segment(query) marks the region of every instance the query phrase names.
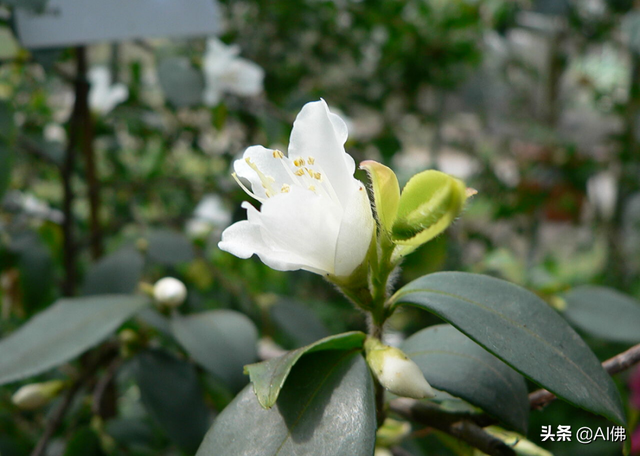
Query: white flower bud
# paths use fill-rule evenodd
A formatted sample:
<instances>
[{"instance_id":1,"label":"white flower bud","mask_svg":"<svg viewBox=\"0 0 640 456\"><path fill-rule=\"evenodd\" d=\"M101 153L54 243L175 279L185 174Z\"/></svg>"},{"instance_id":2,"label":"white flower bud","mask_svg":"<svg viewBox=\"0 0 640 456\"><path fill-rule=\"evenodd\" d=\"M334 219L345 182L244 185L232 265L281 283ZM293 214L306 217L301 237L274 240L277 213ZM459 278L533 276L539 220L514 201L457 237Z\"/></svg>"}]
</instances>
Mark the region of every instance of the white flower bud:
<instances>
[{"instance_id":1,"label":"white flower bud","mask_svg":"<svg viewBox=\"0 0 640 456\"><path fill-rule=\"evenodd\" d=\"M12 397L12 402L18 407L25 410L33 410L44 406L57 396L64 386L64 382L60 380L55 380L46 382L29 384L22 387L16 391Z\"/></svg>"},{"instance_id":2,"label":"white flower bud","mask_svg":"<svg viewBox=\"0 0 640 456\"><path fill-rule=\"evenodd\" d=\"M369 365L372 371L382 386L395 395L417 399L421 399L429 397L434 397L435 393L425 378L420 368L399 349L382 344L379 340L372 338L368 338L365 344L366 358Z\"/></svg>"},{"instance_id":3,"label":"white flower bud","mask_svg":"<svg viewBox=\"0 0 640 456\"><path fill-rule=\"evenodd\" d=\"M177 307L183 304L187 295L187 290L183 282L177 279L170 277L165 277L156 282L153 288L153 296L156 302L161 305L171 307Z\"/></svg>"}]
</instances>

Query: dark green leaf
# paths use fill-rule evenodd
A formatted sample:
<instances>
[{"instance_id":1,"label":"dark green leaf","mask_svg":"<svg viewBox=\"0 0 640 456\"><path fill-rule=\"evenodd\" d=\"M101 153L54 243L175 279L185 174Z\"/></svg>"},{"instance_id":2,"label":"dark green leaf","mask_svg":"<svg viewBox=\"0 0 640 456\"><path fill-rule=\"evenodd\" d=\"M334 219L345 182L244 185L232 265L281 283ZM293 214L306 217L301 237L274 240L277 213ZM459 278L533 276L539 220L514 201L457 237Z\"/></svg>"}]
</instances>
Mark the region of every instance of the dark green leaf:
<instances>
[{"instance_id":1,"label":"dark green leaf","mask_svg":"<svg viewBox=\"0 0 640 456\"><path fill-rule=\"evenodd\" d=\"M425 276L410 283L398 291L392 299L395 304L411 304L434 313L450 323L488 350L532 380L567 401L592 412L600 414L619 424L623 424L625 419L619 394L613 382L590 349L568 324L542 300L532 293L508 282L482 275L454 272L443 272Z\"/></svg>"},{"instance_id":2,"label":"dark green leaf","mask_svg":"<svg viewBox=\"0 0 640 456\"><path fill-rule=\"evenodd\" d=\"M640 303L633 299L614 290L603 287L591 286L582 286L571 290L562 296L567 303L567 307L563 314L568 320L578 328L588 333L605 340L633 344L640 343Z\"/></svg>"},{"instance_id":3,"label":"dark green leaf","mask_svg":"<svg viewBox=\"0 0 640 456\"><path fill-rule=\"evenodd\" d=\"M270 308L271 316L274 323L280 329L293 341L296 347L304 346L329 335L328 331L324 325L312 311L304 305L288 301L281 301Z\"/></svg>"},{"instance_id":4,"label":"dark green leaf","mask_svg":"<svg viewBox=\"0 0 640 456\"><path fill-rule=\"evenodd\" d=\"M159 81L167 99L174 105L178 107L187 106L192 106L201 103L202 96L204 88L204 80L202 74L192 66L189 60L184 57L171 57L162 60L158 66L158 73Z\"/></svg>"},{"instance_id":5,"label":"dark green leaf","mask_svg":"<svg viewBox=\"0 0 640 456\"><path fill-rule=\"evenodd\" d=\"M216 420L206 436L196 456L330 456L372 456L374 448L376 424L373 386L369 370L361 355L352 351L332 350L307 356L294 367L275 407L265 411L259 404L250 386L246 387Z\"/></svg>"},{"instance_id":6,"label":"dark green leaf","mask_svg":"<svg viewBox=\"0 0 640 456\"><path fill-rule=\"evenodd\" d=\"M238 391L247 383L248 379L243 373L243 366L256 361L257 357L256 347L258 334L255 326L251 320L241 313L230 310L215 310L191 315L184 317L177 313L173 315L171 322L171 328L174 335L177 340L193 358L197 362L224 382L234 391Z\"/></svg>"},{"instance_id":7,"label":"dark green leaf","mask_svg":"<svg viewBox=\"0 0 640 456\"><path fill-rule=\"evenodd\" d=\"M303 355L324 350L349 350L362 347L366 337L364 333L355 331L327 337L307 346L291 351L282 356L266 361L246 366L245 370L250 376L254 391L260 404L267 409L275 404L282 387L292 368Z\"/></svg>"},{"instance_id":8,"label":"dark green leaf","mask_svg":"<svg viewBox=\"0 0 640 456\"><path fill-rule=\"evenodd\" d=\"M0 143L0 201L4 193L7 189L9 185L11 180L12 160L12 152L4 143Z\"/></svg>"},{"instance_id":9,"label":"dark green leaf","mask_svg":"<svg viewBox=\"0 0 640 456\"><path fill-rule=\"evenodd\" d=\"M423 330L411 336L403 342L401 349L420 366L428 382L435 388L446 391L480 408L522 433L526 433L529 413L529 404L527 388L523 377L501 361L450 325L438 325Z\"/></svg>"},{"instance_id":10,"label":"dark green leaf","mask_svg":"<svg viewBox=\"0 0 640 456\"><path fill-rule=\"evenodd\" d=\"M168 230L156 230L149 235L148 240L148 254L150 259L155 262L165 265L170 266L191 261L194 257L194 251L192 246L188 239L182 234Z\"/></svg>"},{"instance_id":11,"label":"dark green leaf","mask_svg":"<svg viewBox=\"0 0 640 456\"><path fill-rule=\"evenodd\" d=\"M113 294L128 294L133 293L136 289L140 280L144 263L144 259L140 253L130 248L125 248L105 257L90 267L86 275L81 294L88 295Z\"/></svg>"},{"instance_id":12,"label":"dark green leaf","mask_svg":"<svg viewBox=\"0 0 640 456\"><path fill-rule=\"evenodd\" d=\"M136 380L140 389L141 397L146 409L158 422L166 432L169 437L186 451L192 453L196 450L207 430L209 423L209 412L204 402L202 390L194 367L190 364L180 360L160 350L149 350L139 354L136 358L135 371Z\"/></svg>"},{"instance_id":13,"label":"dark green leaf","mask_svg":"<svg viewBox=\"0 0 640 456\"><path fill-rule=\"evenodd\" d=\"M147 298L136 296L112 295L62 299L44 311L36 315L16 331L0 341L0 385L40 373L70 360L105 339L126 320L149 303Z\"/></svg>"},{"instance_id":14,"label":"dark green leaf","mask_svg":"<svg viewBox=\"0 0 640 456\"><path fill-rule=\"evenodd\" d=\"M13 137L15 132L14 111L11 105L6 101L0 99L0 139L4 141L10 141Z\"/></svg>"},{"instance_id":15,"label":"dark green leaf","mask_svg":"<svg viewBox=\"0 0 640 456\"><path fill-rule=\"evenodd\" d=\"M101 447L100 439L92 429L88 427L83 427L74 433L70 440L64 453L64 456L102 456L105 454Z\"/></svg>"},{"instance_id":16,"label":"dark green leaf","mask_svg":"<svg viewBox=\"0 0 640 456\"><path fill-rule=\"evenodd\" d=\"M26 231L14 237L9 249L18 255L18 264L21 275L20 279L23 296L25 303L29 309L38 309L48 302L54 279L53 274L53 260L50 252L36 233L28 231Z\"/></svg>"}]
</instances>

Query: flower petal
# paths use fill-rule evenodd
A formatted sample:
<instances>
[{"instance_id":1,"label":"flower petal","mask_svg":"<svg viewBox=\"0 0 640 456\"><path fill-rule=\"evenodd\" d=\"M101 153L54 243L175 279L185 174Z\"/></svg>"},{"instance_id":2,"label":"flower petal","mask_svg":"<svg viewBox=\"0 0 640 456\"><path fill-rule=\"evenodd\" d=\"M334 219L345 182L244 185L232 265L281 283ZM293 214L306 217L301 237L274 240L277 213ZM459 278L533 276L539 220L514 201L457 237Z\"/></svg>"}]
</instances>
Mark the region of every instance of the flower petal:
<instances>
[{"instance_id":1,"label":"flower petal","mask_svg":"<svg viewBox=\"0 0 640 456\"><path fill-rule=\"evenodd\" d=\"M257 254L265 264L277 270L291 270L302 269L321 274L334 274L334 253L339 227L340 208L308 190L294 187L290 193L280 194L265 201L260 212L248 203L243 203L242 207L247 209L248 221L234 224L223 232L219 247L241 258L248 258L253 254Z\"/></svg>"},{"instance_id":2,"label":"flower petal","mask_svg":"<svg viewBox=\"0 0 640 456\"><path fill-rule=\"evenodd\" d=\"M261 179L258 173L247 163L246 159L248 159L263 173L265 177L273 179L272 186L275 194L279 192L283 184L291 184L292 180L281 160L287 159L274 157L274 150L266 148L262 146L252 146L247 148L243 155L243 159L234 161L234 169L238 176L248 180L251 184L251 190L260 198L266 198L267 186Z\"/></svg>"},{"instance_id":3,"label":"flower petal","mask_svg":"<svg viewBox=\"0 0 640 456\"><path fill-rule=\"evenodd\" d=\"M288 271L301 269L305 269L320 274L325 272L321 270L316 270L304 264L304 261L293 253L285 251L274 251L263 241L261 225L253 224L248 221L240 221L228 227L222 234L222 239L217 246L222 250L230 253L240 258L245 259L249 258L254 254L258 255L262 262L273 269L281 271Z\"/></svg>"},{"instance_id":4,"label":"flower petal","mask_svg":"<svg viewBox=\"0 0 640 456\"><path fill-rule=\"evenodd\" d=\"M344 147L347 137L347 126L337 115L331 113L325 101L321 100L317 102L307 103L302 109L295 120L290 138L289 153L290 158L312 156L323 170L338 196L343 207L347 204L348 195L357 182L353 177L355 170L355 162L345 151Z\"/></svg>"},{"instance_id":5,"label":"flower petal","mask_svg":"<svg viewBox=\"0 0 640 456\"><path fill-rule=\"evenodd\" d=\"M344 276L348 275L359 265L363 262L372 239L374 225L369 198L365 189L361 183L357 191L352 192L344 211L335 248L335 259L334 274L337 276Z\"/></svg>"}]
</instances>

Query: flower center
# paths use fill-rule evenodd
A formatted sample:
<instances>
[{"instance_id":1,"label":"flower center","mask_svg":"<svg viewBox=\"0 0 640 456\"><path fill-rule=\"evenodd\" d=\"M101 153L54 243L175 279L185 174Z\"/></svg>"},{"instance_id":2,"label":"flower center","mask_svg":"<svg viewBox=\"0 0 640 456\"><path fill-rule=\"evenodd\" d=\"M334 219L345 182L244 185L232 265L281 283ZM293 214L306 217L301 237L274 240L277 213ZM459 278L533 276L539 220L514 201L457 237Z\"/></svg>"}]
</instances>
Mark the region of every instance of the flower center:
<instances>
[{"instance_id":1,"label":"flower center","mask_svg":"<svg viewBox=\"0 0 640 456\"><path fill-rule=\"evenodd\" d=\"M272 158L278 161L281 165L289 179L287 182L276 182L275 178L266 174L252 161L250 157L245 158L245 161L257 175L265 192L266 198L272 197L279 193L289 193L292 187L298 187L306 189L329 199L340 206L340 202L331 183L325 178L326 174L322 168L316 161L314 157L308 156L307 158L299 157L292 159L286 156L280 150L272 150ZM265 200L257 196L244 185L240 181L235 173L232 174L234 178L247 194L262 202Z\"/></svg>"}]
</instances>

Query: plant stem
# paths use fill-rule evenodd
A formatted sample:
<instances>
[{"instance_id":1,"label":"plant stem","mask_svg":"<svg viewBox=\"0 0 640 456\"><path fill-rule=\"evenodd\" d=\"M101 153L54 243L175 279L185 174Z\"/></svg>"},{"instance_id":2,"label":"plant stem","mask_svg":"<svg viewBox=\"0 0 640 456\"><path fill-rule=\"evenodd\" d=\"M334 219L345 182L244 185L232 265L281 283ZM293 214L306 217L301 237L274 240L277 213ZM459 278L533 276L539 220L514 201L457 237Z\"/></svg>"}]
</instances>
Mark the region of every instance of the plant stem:
<instances>
[{"instance_id":1,"label":"plant stem","mask_svg":"<svg viewBox=\"0 0 640 456\"><path fill-rule=\"evenodd\" d=\"M41 456L45 454L49 442L61 424L76 395L103 365L110 362L118 353L117 348L110 346L104 346L102 353L96 353L93 362L86 366L82 374L77 378L66 392L61 402L51 415L46 425L45 429L36 446L30 456Z\"/></svg>"},{"instance_id":2,"label":"plant stem","mask_svg":"<svg viewBox=\"0 0 640 456\"><path fill-rule=\"evenodd\" d=\"M93 146L93 124L88 101L88 97L90 86L86 79L87 67L86 50L83 46L76 48L77 67L76 100L75 108L78 112L77 116L80 126L79 141L84 161L85 174L87 183L90 213L90 239L91 251L93 259L98 259L102 253L102 235L99 217L100 207L100 187L97 175L95 160L95 152Z\"/></svg>"}]
</instances>

